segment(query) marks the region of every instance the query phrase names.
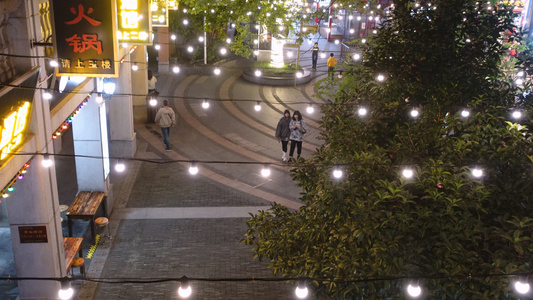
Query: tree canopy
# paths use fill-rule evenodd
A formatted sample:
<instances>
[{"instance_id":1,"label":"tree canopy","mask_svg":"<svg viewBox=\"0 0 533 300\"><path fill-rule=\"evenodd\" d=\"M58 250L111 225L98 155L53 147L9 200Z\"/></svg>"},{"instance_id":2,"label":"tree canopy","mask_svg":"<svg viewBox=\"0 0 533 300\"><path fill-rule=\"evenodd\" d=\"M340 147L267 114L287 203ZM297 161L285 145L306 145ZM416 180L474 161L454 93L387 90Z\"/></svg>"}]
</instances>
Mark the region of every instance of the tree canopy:
<instances>
[{"instance_id":1,"label":"tree canopy","mask_svg":"<svg viewBox=\"0 0 533 300\"><path fill-rule=\"evenodd\" d=\"M417 1L397 0L389 18L375 36L360 46L363 59L345 62L343 77L335 82L324 80L319 88L324 97L333 89L327 102L322 108L324 114L321 123L323 146L307 160L298 164L292 171L293 179L302 187L301 200L303 204L299 211L292 211L278 204L253 216L248 223L249 228L243 242L253 246L256 257L268 259L274 273L287 277L311 277L317 292L341 299L403 298L407 282L419 283L428 299L515 299L520 297L512 290L513 274L529 274L532 270L533 234L532 135L528 128L533 113L529 82L531 58L526 42L514 26L512 8L494 5L485 1L457 0ZM332 178L331 171L337 166L345 173L341 179ZM412 179L401 176L404 169L414 171ZM510 48L520 49L518 56L509 56ZM523 117L518 121L510 116L519 110ZM472 176L473 169L482 170L482 177ZM363 117L357 113L363 106L369 113ZM416 118L409 115L413 109L420 113Z\"/></svg>"}]
</instances>

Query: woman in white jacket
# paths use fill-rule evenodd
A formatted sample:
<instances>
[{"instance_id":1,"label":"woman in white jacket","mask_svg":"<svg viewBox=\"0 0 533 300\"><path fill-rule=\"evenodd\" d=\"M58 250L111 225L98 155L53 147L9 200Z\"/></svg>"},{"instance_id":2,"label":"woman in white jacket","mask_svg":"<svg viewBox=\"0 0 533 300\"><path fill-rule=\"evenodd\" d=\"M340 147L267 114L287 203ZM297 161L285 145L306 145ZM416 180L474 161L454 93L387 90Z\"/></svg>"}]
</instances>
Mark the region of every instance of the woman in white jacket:
<instances>
[{"instance_id":1,"label":"woman in white jacket","mask_svg":"<svg viewBox=\"0 0 533 300\"><path fill-rule=\"evenodd\" d=\"M291 142L290 149L290 155L289 161L294 161L293 155L296 147L297 149L297 158L301 158L300 157L302 150L302 145L303 137L306 132L306 125L299 111L294 111L292 119L289 125L291 133L289 138Z\"/></svg>"}]
</instances>

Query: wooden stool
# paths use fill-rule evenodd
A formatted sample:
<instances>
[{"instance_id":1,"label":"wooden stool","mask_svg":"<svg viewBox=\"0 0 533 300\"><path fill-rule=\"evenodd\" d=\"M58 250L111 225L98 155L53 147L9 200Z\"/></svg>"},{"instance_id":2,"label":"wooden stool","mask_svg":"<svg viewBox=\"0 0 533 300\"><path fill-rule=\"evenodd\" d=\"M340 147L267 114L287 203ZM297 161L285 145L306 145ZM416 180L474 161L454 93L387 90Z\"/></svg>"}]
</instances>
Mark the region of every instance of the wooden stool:
<instances>
[{"instance_id":1,"label":"wooden stool","mask_svg":"<svg viewBox=\"0 0 533 300\"><path fill-rule=\"evenodd\" d=\"M109 230L109 219L105 217L100 217L95 220L95 223L98 228L99 227L107 228L107 241L111 240L111 238Z\"/></svg>"},{"instance_id":2,"label":"wooden stool","mask_svg":"<svg viewBox=\"0 0 533 300\"><path fill-rule=\"evenodd\" d=\"M72 265L71 268L72 275L74 275L73 268L80 268L80 273L84 278L85 276L85 270L84 263L84 259L80 257L79 257L74 260Z\"/></svg>"}]
</instances>

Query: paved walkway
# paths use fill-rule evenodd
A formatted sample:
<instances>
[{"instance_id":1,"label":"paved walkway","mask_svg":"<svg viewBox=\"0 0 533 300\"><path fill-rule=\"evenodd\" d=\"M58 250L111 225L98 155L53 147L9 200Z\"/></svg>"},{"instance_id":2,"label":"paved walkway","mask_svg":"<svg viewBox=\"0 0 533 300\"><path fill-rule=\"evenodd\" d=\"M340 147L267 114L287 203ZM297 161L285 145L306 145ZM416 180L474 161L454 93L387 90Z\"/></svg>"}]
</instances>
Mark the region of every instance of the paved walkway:
<instances>
[{"instance_id":1,"label":"paved walkway","mask_svg":"<svg viewBox=\"0 0 533 300\"><path fill-rule=\"evenodd\" d=\"M318 121L321 117L317 107L323 101L312 97L314 90L313 83L326 74L321 74L309 84L295 88L258 86L242 80L237 62L229 62L220 77L189 69L179 74L158 74L160 98L168 98L171 106L178 114L178 124L170 132L172 152L165 152L158 126L141 121L146 114L145 107L135 107L136 118L135 129L138 141L137 158L167 161L160 164L141 161L129 161L126 174L112 174L113 189L117 198L110 225L112 241L97 246L88 269L88 276L94 278L178 278L182 276L212 278L273 277L272 272L267 267L267 263L253 259L253 249L240 243L246 231L250 213L268 209L274 201L296 210L301 204L298 199L300 190L290 177L290 167L281 161L281 146L274 138L275 127L284 109L301 110L309 127L302 156L307 157L320 145ZM285 282L190 282L194 290L192 299L295 299L293 286ZM180 283L172 282L148 284L119 284L79 282L77 299L177 299L176 291ZM228 101L211 103L209 110L202 110L200 97L215 99L255 99L263 101L263 108L258 114L253 108L255 102ZM248 162L271 163L271 178L260 177L261 164L235 164L231 162ZM192 177L188 172L189 162L172 162L196 160L200 170L198 175ZM315 115L306 115L306 104L289 104L296 102L316 103ZM213 164L205 161L229 162Z\"/></svg>"}]
</instances>

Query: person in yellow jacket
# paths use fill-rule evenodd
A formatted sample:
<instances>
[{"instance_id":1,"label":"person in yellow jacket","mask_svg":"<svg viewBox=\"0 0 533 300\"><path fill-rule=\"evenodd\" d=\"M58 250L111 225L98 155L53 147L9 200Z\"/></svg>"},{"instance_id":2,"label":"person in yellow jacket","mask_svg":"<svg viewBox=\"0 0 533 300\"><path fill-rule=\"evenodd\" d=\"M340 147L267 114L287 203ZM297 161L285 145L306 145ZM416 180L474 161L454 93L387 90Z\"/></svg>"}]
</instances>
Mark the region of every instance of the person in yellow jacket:
<instances>
[{"instance_id":1,"label":"person in yellow jacket","mask_svg":"<svg viewBox=\"0 0 533 300\"><path fill-rule=\"evenodd\" d=\"M334 79L334 68L337 63L337 61L334 57L334 53L331 53L330 56L327 61L328 71L328 75L330 75L332 80Z\"/></svg>"}]
</instances>

